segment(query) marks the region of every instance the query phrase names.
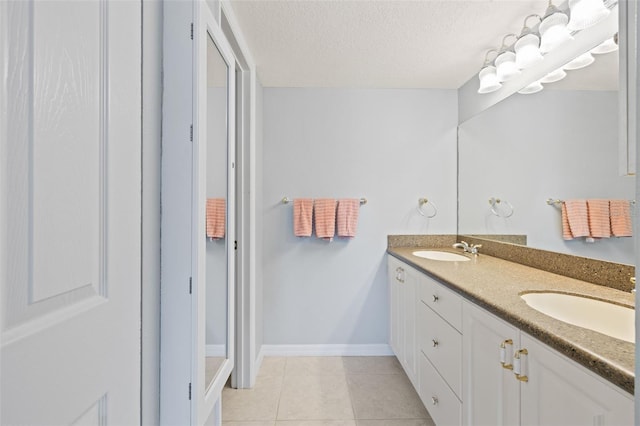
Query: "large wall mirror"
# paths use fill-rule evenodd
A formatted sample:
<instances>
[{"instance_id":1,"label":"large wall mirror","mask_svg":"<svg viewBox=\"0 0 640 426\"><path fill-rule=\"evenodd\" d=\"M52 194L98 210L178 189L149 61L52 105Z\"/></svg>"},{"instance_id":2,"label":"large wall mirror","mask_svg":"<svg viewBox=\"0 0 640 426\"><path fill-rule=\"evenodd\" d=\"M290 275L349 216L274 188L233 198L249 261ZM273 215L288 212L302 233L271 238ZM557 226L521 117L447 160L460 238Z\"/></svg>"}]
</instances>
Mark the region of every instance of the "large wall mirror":
<instances>
[{"instance_id":1,"label":"large wall mirror","mask_svg":"<svg viewBox=\"0 0 640 426\"><path fill-rule=\"evenodd\" d=\"M459 233L499 239L501 235L519 235L522 243L535 248L634 265L634 244L632 238L605 238L590 242L583 238L565 241L562 235L560 203L547 203L548 199L557 200L598 198L634 200L635 196L635 177L620 175L618 154L619 118L619 85L618 78L619 56L618 51L594 56L596 61L589 67L568 72L565 80L546 86L543 91L529 95L515 94L461 124L458 131L459 168Z\"/></svg>"},{"instance_id":2,"label":"large wall mirror","mask_svg":"<svg viewBox=\"0 0 640 426\"><path fill-rule=\"evenodd\" d=\"M228 90L227 82L229 70L226 62L210 35L207 39L207 98L206 181L207 213L206 267L206 281L205 376L205 390L210 387L228 355L228 285L228 251L227 190L228 130L227 126Z\"/></svg>"}]
</instances>

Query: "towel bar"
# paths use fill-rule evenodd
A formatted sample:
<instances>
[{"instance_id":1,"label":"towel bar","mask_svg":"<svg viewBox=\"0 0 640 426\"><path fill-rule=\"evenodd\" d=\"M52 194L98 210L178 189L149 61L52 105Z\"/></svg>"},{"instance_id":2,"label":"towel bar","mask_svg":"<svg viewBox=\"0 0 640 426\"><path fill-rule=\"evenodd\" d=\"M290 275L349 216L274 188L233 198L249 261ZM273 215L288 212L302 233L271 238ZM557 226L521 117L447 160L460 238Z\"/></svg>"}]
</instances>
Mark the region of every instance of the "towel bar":
<instances>
[{"instance_id":1,"label":"towel bar","mask_svg":"<svg viewBox=\"0 0 640 426\"><path fill-rule=\"evenodd\" d=\"M549 205L555 205L557 206L562 204L563 202L564 204L564 200L558 199L548 198L545 202ZM631 205L635 205L636 204L636 200L629 200L629 201Z\"/></svg>"},{"instance_id":2,"label":"towel bar","mask_svg":"<svg viewBox=\"0 0 640 426\"><path fill-rule=\"evenodd\" d=\"M284 204L288 204L292 202L294 200L286 196L282 198L281 203ZM360 201L360 205L364 205L367 204L368 200L366 198L362 197L359 201Z\"/></svg>"}]
</instances>

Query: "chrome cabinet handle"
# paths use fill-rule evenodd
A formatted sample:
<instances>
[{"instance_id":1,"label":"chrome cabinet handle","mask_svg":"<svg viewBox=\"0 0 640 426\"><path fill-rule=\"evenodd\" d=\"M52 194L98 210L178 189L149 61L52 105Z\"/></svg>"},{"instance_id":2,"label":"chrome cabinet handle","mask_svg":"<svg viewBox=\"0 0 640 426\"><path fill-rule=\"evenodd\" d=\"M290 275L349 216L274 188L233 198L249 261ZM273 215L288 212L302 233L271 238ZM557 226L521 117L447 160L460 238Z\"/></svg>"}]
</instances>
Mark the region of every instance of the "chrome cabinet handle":
<instances>
[{"instance_id":1,"label":"chrome cabinet handle","mask_svg":"<svg viewBox=\"0 0 640 426\"><path fill-rule=\"evenodd\" d=\"M433 301L434 303L439 301L439 296L435 295L433 295Z\"/></svg>"},{"instance_id":2,"label":"chrome cabinet handle","mask_svg":"<svg viewBox=\"0 0 640 426\"><path fill-rule=\"evenodd\" d=\"M433 405L437 405L439 402L438 398L436 397L438 396L432 396L431 400Z\"/></svg>"},{"instance_id":3,"label":"chrome cabinet handle","mask_svg":"<svg viewBox=\"0 0 640 426\"><path fill-rule=\"evenodd\" d=\"M434 339L432 339L432 344L434 348L438 347L439 343L438 340Z\"/></svg>"}]
</instances>

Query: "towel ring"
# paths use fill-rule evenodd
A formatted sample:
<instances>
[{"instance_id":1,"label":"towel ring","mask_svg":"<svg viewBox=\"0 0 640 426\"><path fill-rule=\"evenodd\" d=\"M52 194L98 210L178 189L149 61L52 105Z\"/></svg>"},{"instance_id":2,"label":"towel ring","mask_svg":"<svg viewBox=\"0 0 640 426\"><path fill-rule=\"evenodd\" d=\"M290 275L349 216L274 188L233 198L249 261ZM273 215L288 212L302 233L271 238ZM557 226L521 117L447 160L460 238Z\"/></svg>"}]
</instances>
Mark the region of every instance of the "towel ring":
<instances>
[{"instance_id":1,"label":"towel ring","mask_svg":"<svg viewBox=\"0 0 640 426\"><path fill-rule=\"evenodd\" d=\"M498 217L508 218L512 216L514 212L514 208L511 203L505 200L501 200L501 199L493 197L489 199L489 203L491 206L491 213ZM497 206L498 204L502 204L507 205L508 213L502 214L498 211Z\"/></svg>"},{"instance_id":2,"label":"towel ring","mask_svg":"<svg viewBox=\"0 0 640 426\"><path fill-rule=\"evenodd\" d=\"M436 216L437 214L437 208L433 202L428 200L427 198L419 198L418 201L418 205L417 210L419 214L427 218L432 218ZM430 205L433 210L433 214L430 215L425 212L423 208L426 205Z\"/></svg>"}]
</instances>

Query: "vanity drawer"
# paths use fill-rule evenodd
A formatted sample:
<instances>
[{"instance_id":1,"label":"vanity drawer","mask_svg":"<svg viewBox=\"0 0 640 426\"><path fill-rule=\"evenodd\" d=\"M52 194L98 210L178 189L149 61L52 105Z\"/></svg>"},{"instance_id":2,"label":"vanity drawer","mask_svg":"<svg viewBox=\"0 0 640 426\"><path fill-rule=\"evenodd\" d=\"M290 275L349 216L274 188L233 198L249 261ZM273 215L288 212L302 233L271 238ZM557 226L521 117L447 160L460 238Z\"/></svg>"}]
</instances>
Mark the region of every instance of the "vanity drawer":
<instances>
[{"instance_id":1,"label":"vanity drawer","mask_svg":"<svg viewBox=\"0 0 640 426\"><path fill-rule=\"evenodd\" d=\"M424 355L420 354L419 359L420 381L420 398L437 426L445 426L462 425L462 404L459 400L439 375L435 369Z\"/></svg>"},{"instance_id":2,"label":"vanity drawer","mask_svg":"<svg viewBox=\"0 0 640 426\"><path fill-rule=\"evenodd\" d=\"M439 373L457 395L461 395L461 388L462 344L462 335L449 324L441 318L423 303L419 303L419 309L418 316L420 323L418 328L420 333L419 339L420 349L427 357Z\"/></svg>"},{"instance_id":3,"label":"vanity drawer","mask_svg":"<svg viewBox=\"0 0 640 426\"><path fill-rule=\"evenodd\" d=\"M420 281L420 288L419 292L421 300L459 331L462 331L462 297L430 277L423 275Z\"/></svg>"}]
</instances>

